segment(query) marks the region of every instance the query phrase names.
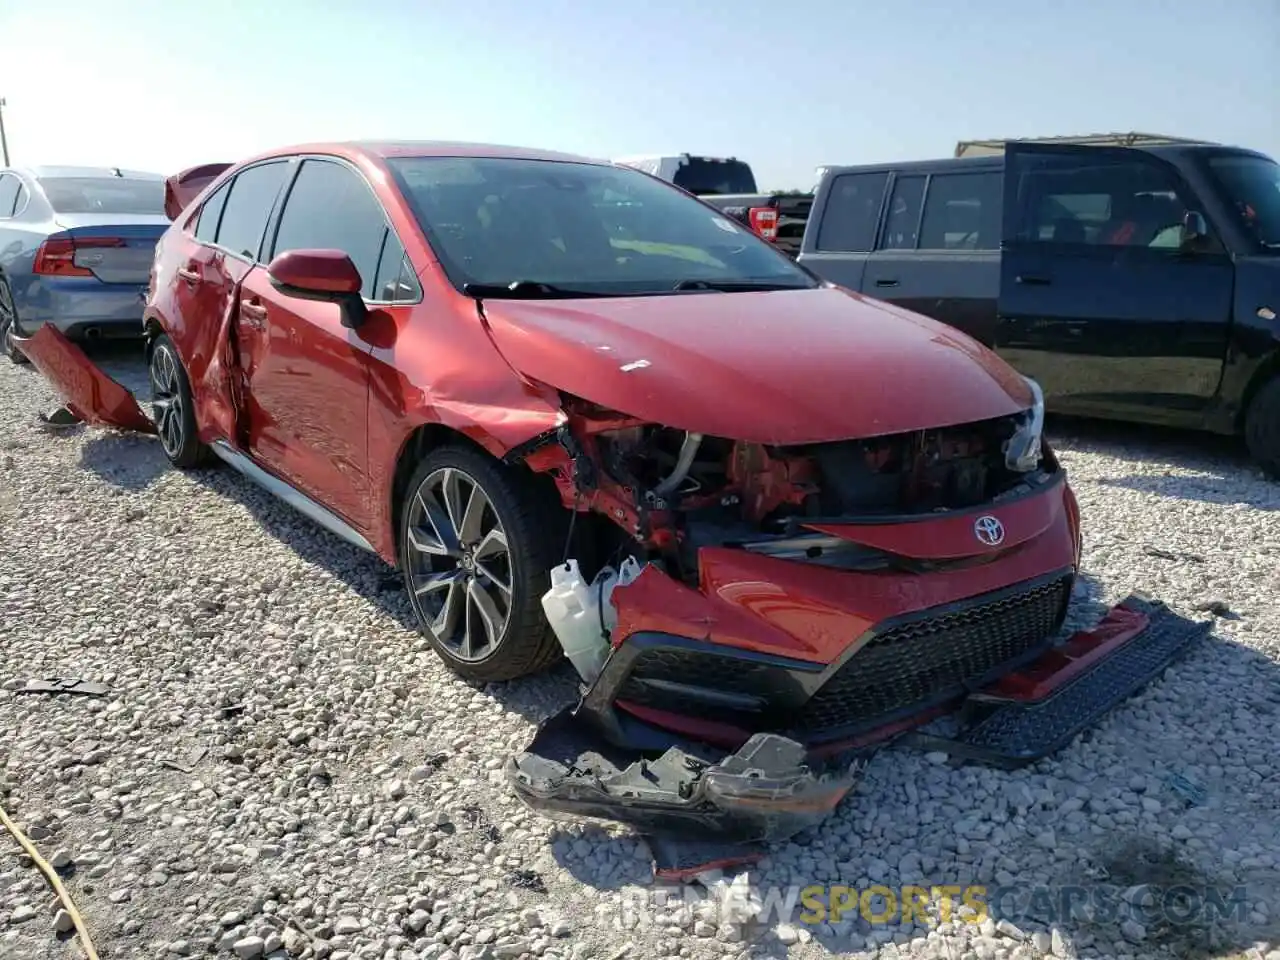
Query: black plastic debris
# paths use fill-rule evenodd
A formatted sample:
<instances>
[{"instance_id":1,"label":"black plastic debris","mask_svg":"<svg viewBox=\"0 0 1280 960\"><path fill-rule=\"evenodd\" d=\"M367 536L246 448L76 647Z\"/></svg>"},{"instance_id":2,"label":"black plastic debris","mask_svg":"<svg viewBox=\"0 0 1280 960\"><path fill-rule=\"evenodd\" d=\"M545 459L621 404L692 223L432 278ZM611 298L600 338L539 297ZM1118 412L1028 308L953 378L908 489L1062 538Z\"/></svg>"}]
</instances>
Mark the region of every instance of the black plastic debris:
<instances>
[{"instance_id":1,"label":"black plastic debris","mask_svg":"<svg viewBox=\"0 0 1280 960\"><path fill-rule=\"evenodd\" d=\"M18 694L65 694L95 697L105 697L111 692L109 687L103 683L72 678L48 678L37 680L29 680L25 686L17 689Z\"/></svg>"}]
</instances>

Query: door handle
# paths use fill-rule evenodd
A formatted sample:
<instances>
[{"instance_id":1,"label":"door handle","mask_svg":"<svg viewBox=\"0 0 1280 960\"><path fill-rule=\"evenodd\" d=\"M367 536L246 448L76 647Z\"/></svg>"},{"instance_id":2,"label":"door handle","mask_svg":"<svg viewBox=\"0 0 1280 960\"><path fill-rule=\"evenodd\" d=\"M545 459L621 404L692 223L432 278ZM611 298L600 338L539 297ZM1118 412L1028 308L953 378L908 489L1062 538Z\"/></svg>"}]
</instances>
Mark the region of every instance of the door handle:
<instances>
[{"instance_id":1,"label":"door handle","mask_svg":"<svg viewBox=\"0 0 1280 960\"><path fill-rule=\"evenodd\" d=\"M1015 277L1015 282L1021 285L1036 286L1047 286L1052 283L1049 277L1033 275L1019 275Z\"/></svg>"},{"instance_id":2,"label":"door handle","mask_svg":"<svg viewBox=\"0 0 1280 960\"><path fill-rule=\"evenodd\" d=\"M176 271L178 276L189 283L199 282L201 278L200 273L189 266L180 268Z\"/></svg>"},{"instance_id":3,"label":"door handle","mask_svg":"<svg viewBox=\"0 0 1280 960\"><path fill-rule=\"evenodd\" d=\"M880 287L895 287L899 285L899 279L885 278L887 279L877 279L875 282L875 286Z\"/></svg>"},{"instance_id":4,"label":"door handle","mask_svg":"<svg viewBox=\"0 0 1280 960\"><path fill-rule=\"evenodd\" d=\"M240 312L246 324L258 329L263 329L267 311L266 307L256 300L243 302L240 306Z\"/></svg>"}]
</instances>

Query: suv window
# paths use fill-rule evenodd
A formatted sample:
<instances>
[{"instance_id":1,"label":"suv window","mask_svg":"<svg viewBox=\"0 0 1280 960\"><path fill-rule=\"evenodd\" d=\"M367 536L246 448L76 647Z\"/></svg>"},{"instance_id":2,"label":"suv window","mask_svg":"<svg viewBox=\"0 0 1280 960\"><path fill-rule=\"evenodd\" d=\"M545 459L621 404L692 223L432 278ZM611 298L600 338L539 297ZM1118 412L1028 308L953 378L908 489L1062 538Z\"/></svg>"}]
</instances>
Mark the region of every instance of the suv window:
<instances>
[{"instance_id":1,"label":"suv window","mask_svg":"<svg viewBox=\"0 0 1280 960\"><path fill-rule=\"evenodd\" d=\"M1021 188L1018 239L1024 242L1120 247L1177 248L1186 208L1173 177L1160 163L1137 156L1107 153L1091 156L1072 153L1029 157Z\"/></svg>"},{"instance_id":2,"label":"suv window","mask_svg":"<svg viewBox=\"0 0 1280 960\"><path fill-rule=\"evenodd\" d=\"M211 243L215 241L220 220L229 193L230 181L220 187L204 202L197 219L194 232L197 239L205 243Z\"/></svg>"},{"instance_id":3,"label":"suv window","mask_svg":"<svg viewBox=\"0 0 1280 960\"><path fill-rule=\"evenodd\" d=\"M272 256L294 249L336 249L348 253L363 280L362 296L374 301L379 259L387 226L381 206L360 176L340 163L324 160L309 159L304 161L287 197L273 247Z\"/></svg>"},{"instance_id":4,"label":"suv window","mask_svg":"<svg viewBox=\"0 0 1280 960\"><path fill-rule=\"evenodd\" d=\"M930 181L921 230L920 248L947 250L994 250L999 248L1001 227L1002 179L999 172L934 175Z\"/></svg>"},{"instance_id":5,"label":"suv window","mask_svg":"<svg viewBox=\"0 0 1280 960\"><path fill-rule=\"evenodd\" d=\"M0 218L8 218L12 215L16 206L20 181L14 176L10 174L0 174Z\"/></svg>"},{"instance_id":6,"label":"suv window","mask_svg":"<svg viewBox=\"0 0 1280 960\"><path fill-rule=\"evenodd\" d=\"M841 174L833 179L825 209L822 213L816 244L818 251L867 252L873 248L880 210L888 178L887 172Z\"/></svg>"},{"instance_id":7,"label":"suv window","mask_svg":"<svg viewBox=\"0 0 1280 960\"><path fill-rule=\"evenodd\" d=\"M236 175L230 186L217 233L217 243L231 252L254 260L258 259L266 225L288 168L287 161L273 161L248 168Z\"/></svg>"},{"instance_id":8,"label":"suv window","mask_svg":"<svg viewBox=\"0 0 1280 960\"><path fill-rule=\"evenodd\" d=\"M926 177L919 175L896 177L884 231L879 245L879 249L914 249L917 245L917 236Z\"/></svg>"}]
</instances>

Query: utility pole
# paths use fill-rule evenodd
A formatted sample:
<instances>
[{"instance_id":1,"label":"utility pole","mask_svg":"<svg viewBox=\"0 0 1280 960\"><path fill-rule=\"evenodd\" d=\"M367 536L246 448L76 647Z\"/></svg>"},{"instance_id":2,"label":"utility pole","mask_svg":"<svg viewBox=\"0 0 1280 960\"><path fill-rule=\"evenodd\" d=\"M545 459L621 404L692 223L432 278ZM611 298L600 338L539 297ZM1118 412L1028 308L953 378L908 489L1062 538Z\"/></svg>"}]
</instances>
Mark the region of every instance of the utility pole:
<instances>
[{"instance_id":1,"label":"utility pole","mask_svg":"<svg viewBox=\"0 0 1280 960\"><path fill-rule=\"evenodd\" d=\"M3 121L3 109L6 104L5 98L0 97L0 153L3 157L3 164L5 167L9 166L9 156Z\"/></svg>"}]
</instances>

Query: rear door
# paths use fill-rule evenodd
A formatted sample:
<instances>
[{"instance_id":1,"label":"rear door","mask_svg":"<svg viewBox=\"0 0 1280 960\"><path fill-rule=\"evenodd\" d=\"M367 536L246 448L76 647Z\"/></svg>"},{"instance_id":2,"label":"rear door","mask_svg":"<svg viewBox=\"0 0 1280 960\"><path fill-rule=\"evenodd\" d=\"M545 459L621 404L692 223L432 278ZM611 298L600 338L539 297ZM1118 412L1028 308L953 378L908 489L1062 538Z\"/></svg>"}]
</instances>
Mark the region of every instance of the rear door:
<instances>
[{"instance_id":1,"label":"rear door","mask_svg":"<svg viewBox=\"0 0 1280 960\"><path fill-rule=\"evenodd\" d=\"M828 281L854 291L863 292L863 275L874 246L890 174L883 171L852 171L835 174L825 186L821 186L815 199L798 261ZM808 237L809 233L814 235L811 243Z\"/></svg>"},{"instance_id":2,"label":"rear door","mask_svg":"<svg viewBox=\"0 0 1280 960\"><path fill-rule=\"evenodd\" d=\"M201 424L208 434L204 439L224 439L243 452L247 452L247 419L244 414L243 379L237 371L246 349L245 336L256 332L241 327L238 312L241 285L258 262L267 224L291 166L286 159L276 159L244 168L205 199L190 226L194 234L182 235L174 273L158 276L156 282L170 285L175 319L182 324L173 330L182 353L196 377L197 404L211 422Z\"/></svg>"},{"instance_id":3,"label":"rear door","mask_svg":"<svg viewBox=\"0 0 1280 960\"><path fill-rule=\"evenodd\" d=\"M996 343L998 352L1018 369L1040 381L1050 407L1065 412L1169 422L1196 422L1217 392L1227 347L1234 269L1219 239L1213 236L1189 250L1180 246L1180 226L1187 210L1201 210L1194 194L1173 167L1149 153L1130 149L1011 143L1007 149L1003 209L1003 241Z\"/></svg>"},{"instance_id":4,"label":"rear door","mask_svg":"<svg viewBox=\"0 0 1280 960\"><path fill-rule=\"evenodd\" d=\"M999 168L970 171L929 171L897 173L893 179L888 208L875 252L868 257L862 288L867 294L947 323L989 346L994 343L999 275L1001 182Z\"/></svg>"}]
</instances>

